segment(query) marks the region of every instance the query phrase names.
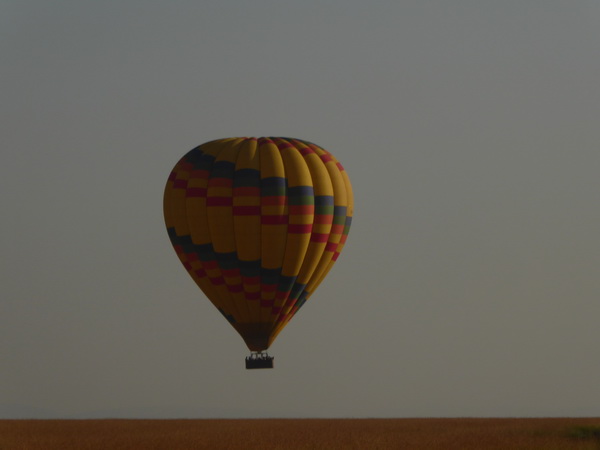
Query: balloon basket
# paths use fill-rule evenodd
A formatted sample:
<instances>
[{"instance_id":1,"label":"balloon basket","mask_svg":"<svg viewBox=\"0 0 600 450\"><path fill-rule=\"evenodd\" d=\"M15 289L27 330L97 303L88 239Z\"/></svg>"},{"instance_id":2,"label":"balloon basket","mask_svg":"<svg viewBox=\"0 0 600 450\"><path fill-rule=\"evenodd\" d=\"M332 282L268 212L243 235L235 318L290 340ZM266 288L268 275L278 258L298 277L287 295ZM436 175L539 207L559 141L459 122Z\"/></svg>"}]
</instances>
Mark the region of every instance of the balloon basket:
<instances>
[{"instance_id":1,"label":"balloon basket","mask_svg":"<svg viewBox=\"0 0 600 450\"><path fill-rule=\"evenodd\" d=\"M274 358L270 356L265 352L252 352L250 356L246 357L245 361L246 365L246 369L258 369L273 368L274 366L273 362Z\"/></svg>"}]
</instances>

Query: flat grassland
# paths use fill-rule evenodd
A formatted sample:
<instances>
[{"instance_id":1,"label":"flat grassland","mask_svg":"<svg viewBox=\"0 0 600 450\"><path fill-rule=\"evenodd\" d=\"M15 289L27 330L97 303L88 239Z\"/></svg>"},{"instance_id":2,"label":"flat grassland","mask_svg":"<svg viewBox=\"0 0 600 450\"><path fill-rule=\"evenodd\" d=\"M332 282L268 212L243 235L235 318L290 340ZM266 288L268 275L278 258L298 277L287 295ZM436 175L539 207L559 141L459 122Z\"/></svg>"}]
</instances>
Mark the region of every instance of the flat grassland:
<instances>
[{"instance_id":1,"label":"flat grassland","mask_svg":"<svg viewBox=\"0 0 600 450\"><path fill-rule=\"evenodd\" d=\"M0 420L0 450L7 450L97 450L120 450L261 449L328 449L465 449L545 449L600 449L600 418L490 419L461 418L443 419L259 419L121 420L117 419L95 420Z\"/></svg>"}]
</instances>

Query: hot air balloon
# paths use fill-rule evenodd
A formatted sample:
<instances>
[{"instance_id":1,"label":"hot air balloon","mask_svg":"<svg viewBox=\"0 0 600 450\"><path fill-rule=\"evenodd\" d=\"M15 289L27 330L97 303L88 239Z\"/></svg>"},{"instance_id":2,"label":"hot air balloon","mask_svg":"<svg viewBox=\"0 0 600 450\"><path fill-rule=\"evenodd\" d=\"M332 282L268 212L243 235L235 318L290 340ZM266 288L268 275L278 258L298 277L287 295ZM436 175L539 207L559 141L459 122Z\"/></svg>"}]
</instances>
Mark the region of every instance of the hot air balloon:
<instances>
[{"instance_id":1,"label":"hot air balloon","mask_svg":"<svg viewBox=\"0 0 600 450\"><path fill-rule=\"evenodd\" d=\"M241 336L252 353L246 360L246 368L273 368L273 359L266 351L281 331L311 296L335 263L345 244L353 213L353 197L350 181L342 166L332 154L311 142L297 139L276 137L220 139L203 144L191 150L178 161L169 176L164 193L164 216L168 234L175 251L186 270L206 296Z\"/></svg>"}]
</instances>

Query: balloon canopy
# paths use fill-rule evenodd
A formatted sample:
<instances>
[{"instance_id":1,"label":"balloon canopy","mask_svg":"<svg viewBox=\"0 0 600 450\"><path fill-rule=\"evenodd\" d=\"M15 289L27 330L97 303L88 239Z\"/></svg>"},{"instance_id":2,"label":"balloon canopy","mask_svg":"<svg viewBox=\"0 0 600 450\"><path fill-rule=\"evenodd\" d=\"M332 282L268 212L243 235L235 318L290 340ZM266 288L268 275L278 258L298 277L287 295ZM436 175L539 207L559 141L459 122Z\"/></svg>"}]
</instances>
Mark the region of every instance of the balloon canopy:
<instances>
[{"instance_id":1,"label":"balloon canopy","mask_svg":"<svg viewBox=\"0 0 600 450\"><path fill-rule=\"evenodd\" d=\"M205 143L191 150L178 161L168 178L164 195L164 216L169 236L177 255L192 278L208 298L242 337L251 351L262 352L270 346L276 337L318 287L337 259L345 244L353 212L353 197L350 181L342 166L333 155L315 144L297 139L273 137L255 138L225 138Z\"/></svg>"}]
</instances>

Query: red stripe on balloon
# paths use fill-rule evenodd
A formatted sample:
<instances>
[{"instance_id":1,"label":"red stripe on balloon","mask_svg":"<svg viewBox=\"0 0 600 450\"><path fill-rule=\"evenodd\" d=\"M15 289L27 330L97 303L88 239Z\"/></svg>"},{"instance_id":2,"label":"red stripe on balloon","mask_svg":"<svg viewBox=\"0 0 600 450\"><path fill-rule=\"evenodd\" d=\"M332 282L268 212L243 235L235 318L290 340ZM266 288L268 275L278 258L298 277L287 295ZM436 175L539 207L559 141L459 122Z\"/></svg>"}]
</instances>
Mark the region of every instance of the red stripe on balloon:
<instances>
[{"instance_id":1,"label":"red stripe on balloon","mask_svg":"<svg viewBox=\"0 0 600 450\"><path fill-rule=\"evenodd\" d=\"M224 276L229 277L238 277L239 275L239 269L235 268L236 269L222 269L222 272Z\"/></svg>"},{"instance_id":2,"label":"red stripe on balloon","mask_svg":"<svg viewBox=\"0 0 600 450\"><path fill-rule=\"evenodd\" d=\"M187 181L185 180L175 179L173 183L173 187L176 189L185 189L187 186Z\"/></svg>"},{"instance_id":3,"label":"red stripe on balloon","mask_svg":"<svg viewBox=\"0 0 600 450\"><path fill-rule=\"evenodd\" d=\"M233 206L233 214L237 216L256 216L260 215L261 211L261 207L259 206Z\"/></svg>"},{"instance_id":4,"label":"red stripe on balloon","mask_svg":"<svg viewBox=\"0 0 600 450\"><path fill-rule=\"evenodd\" d=\"M178 168L178 169L183 170L187 172L191 172L193 170L194 164L191 163L186 160L183 160Z\"/></svg>"},{"instance_id":5,"label":"red stripe on balloon","mask_svg":"<svg viewBox=\"0 0 600 450\"><path fill-rule=\"evenodd\" d=\"M314 214L314 209L315 211L314 205L290 205L289 208L289 214L293 215L297 215Z\"/></svg>"},{"instance_id":6,"label":"red stripe on balloon","mask_svg":"<svg viewBox=\"0 0 600 450\"><path fill-rule=\"evenodd\" d=\"M272 292L276 291L277 285L275 284L261 284L261 290L264 292Z\"/></svg>"},{"instance_id":7,"label":"red stripe on balloon","mask_svg":"<svg viewBox=\"0 0 600 450\"><path fill-rule=\"evenodd\" d=\"M265 206L273 206L286 205L287 203L287 197L285 196L267 196L261 198L261 204Z\"/></svg>"},{"instance_id":8,"label":"red stripe on balloon","mask_svg":"<svg viewBox=\"0 0 600 450\"><path fill-rule=\"evenodd\" d=\"M331 233L334 234L342 234L344 230L344 225L342 224L335 224L332 226Z\"/></svg>"},{"instance_id":9,"label":"red stripe on balloon","mask_svg":"<svg viewBox=\"0 0 600 450\"><path fill-rule=\"evenodd\" d=\"M322 243L324 243L328 241L329 235L328 233L313 233L310 240L313 242Z\"/></svg>"},{"instance_id":10,"label":"red stripe on balloon","mask_svg":"<svg viewBox=\"0 0 600 450\"><path fill-rule=\"evenodd\" d=\"M333 160L330 154L325 153L325 154L320 155L320 157L324 163L326 163Z\"/></svg>"},{"instance_id":11,"label":"red stripe on balloon","mask_svg":"<svg viewBox=\"0 0 600 450\"><path fill-rule=\"evenodd\" d=\"M186 191L186 197L206 197L207 192L206 188L193 187L189 187Z\"/></svg>"},{"instance_id":12,"label":"red stripe on balloon","mask_svg":"<svg viewBox=\"0 0 600 450\"><path fill-rule=\"evenodd\" d=\"M324 250L330 252L335 252L337 248L338 243L329 242Z\"/></svg>"},{"instance_id":13,"label":"red stripe on balloon","mask_svg":"<svg viewBox=\"0 0 600 450\"><path fill-rule=\"evenodd\" d=\"M297 234L301 234L310 233L312 230L312 224L290 224L288 227L288 233Z\"/></svg>"},{"instance_id":14,"label":"red stripe on balloon","mask_svg":"<svg viewBox=\"0 0 600 450\"><path fill-rule=\"evenodd\" d=\"M289 148L294 148L293 145L287 142L284 142L280 140L277 140L277 146L279 150L281 150Z\"/></svg>"},{"instance_id":15,"label":"red stripe on balloon","mask_svg":"<svg viewBox=\"0 0 600 450\"><path fill-rule=\"evenodd\" d=\"M191 178L207 179L209 176L209 171L207 170L193 170L191 173Z\"/></svg>"},{"instance_id":16,"label":"red stripe on balloon","mask_svg":"<svg viewBox=\"0 0 600 450\"><path fill-rule=\"evenodd\" d=\"M261 219L261 224L268 225L283 225L288 223L288 216L284 215L268 215L266 216L262 216Z\"/></svg>"},{"instance_id":17,"label":"red stripe on balloon","mask_svg":"<svg viewBox=\"0 0 600 450\"><path fill-rule=\"evenodd\" d=\"M203 265L205 269L210 270L218 268L218 265L216 260L210 260L212 261L207 261L203 262Z\"/></svg>"},{"instance_id":18,"label":"red stripe on balloon","mask_svg":"<svg viewBox=\"0 0 600 450\"><path fill-rule=\"evenodd\" d=\"M260 284L260 277L256 276L257 277L242 277L243 283L247 285L256 285Z\"/></svg>"},{"instance_id":19,"label":"red stripe on balloon","mask_svg":"<svg viewBox=\"0 0 600 450\"><path fill-rule=\"evenodd\" d=\"M268 144L274 144L274 142L269 138L259 138L258 140L259 146L265 145Z\"/></svg>"},{"instance_id":20,"label":"red stripe on balloon","mask_svg":"<svg viewBox=\"0 0 600 450\"><path fill-rule=\"evenodd\" d=\"M260 188L258 187L238 187L233 190L235 196L245 196L256 197L260 197Z\"/></svg>"},{"instance_id":21,"label":"red stripe on balloon","mask_svg":"<svg viewBox=\"0 0 600 450\"><path fill-rule=\"evenodd\" d=\"M224 278L220 276L219 277L215 277L209 278L213 285L224 285L225 283Z\"/></svg>"},{"instance_id":22,"label":"red stripe on balloon","mask_svg":"<svg viewBox=\"0 0 600 450\"><path fill-rule=\"evenodd\" d=\"M328 215L322 214L324 215L316 215L314 219L314 223L317 224L332 224L333 222L333 215Z\"/></svg>"},{"instance_id":23,"label":"red stripe on balloon","mask_svg":"<svg viewBox=\"0 0 600 450\"><path fill-rule=\"evenodd\" d=\"M207 197L207 206L232 206L232 197L222 197L217 196L213 197Z\"/></svg>"},{"instance_id":24,"label":"red stripe on balloon","mask_svg":"<svg viewBox=\"0 0 600 450\"><path fill-rule=\"evenodd\" d=\"M244 292L243 291L243 287L241 284L237 284L235 285L228 285L228 288L229 292L236 293Z\"/></svg>"},{"instance_id":25,"label":"red stripe on balloon","mask_svg":"<svg viewBox=\"0 0 600 450\"><path fill-rule=\"evenodd\" d=\"M195 253L187 253L186 256L187 261L191 262L199 260L198 259L198 255Z\"/></svg>"},{"instance_id":26,"label":"red stripe on balloon","mask_svg":"<svg viewBox=\"0 0 600 450\"><path fill-rule=\"evenodd\" d=\"M276 300L285 300L289 295L290 291L284 291L278 290L276 294Z\"/></svg>"},{"instance_id":27,"label":"red stripe on balloon","mask_svg":"<svg viewBox=\"0 0 600 450\"><path fill-rule=\"evenodd\" d=\"M232 187L233 183L233 180L229 178L225 178L217 177L218 178L213 178L209 180L209 184L208 182L209 187Z\"/></svg>"}]
</instances>

